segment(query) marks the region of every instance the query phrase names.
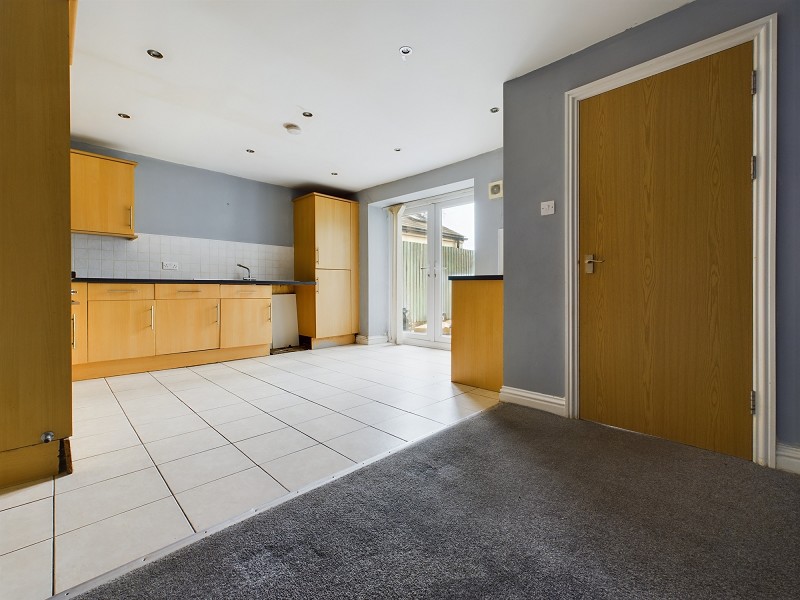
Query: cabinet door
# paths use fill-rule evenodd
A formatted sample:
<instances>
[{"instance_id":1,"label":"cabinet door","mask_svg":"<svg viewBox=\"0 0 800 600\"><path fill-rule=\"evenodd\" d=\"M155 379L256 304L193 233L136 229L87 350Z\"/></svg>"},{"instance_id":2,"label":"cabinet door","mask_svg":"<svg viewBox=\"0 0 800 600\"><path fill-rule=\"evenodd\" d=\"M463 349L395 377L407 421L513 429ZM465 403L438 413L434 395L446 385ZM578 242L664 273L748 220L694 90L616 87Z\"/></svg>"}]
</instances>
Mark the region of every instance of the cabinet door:
<instances>
[{"instance_id":1,"label":"cabinet door","mask_svg":"<svg viewBox=\"0 0 800 600\"><path fill-rule=\"evenodd\" d=\"M105 233L127 236L134 236L134 163L104 158L72 151L71 156L71 230L78 231Z\"/></svg>"},{"instance_id":2,"label":"cabinet door","mask_svg":"<svg viewBox=\"0 0 800 600\"><path fill-rule=\"evenodd\" d=\"M316 274L317 287L316 292L316 337L321 338L352 334L353 330L352 323L350 270L318 270Z\"/></svg>"},{"instance_id":3,"label":"cabinet door","mask_svg":"<svg viewBox=\"0 0 800 600\"><path fill-rule=\"evenodd\" d=\"M73 283L71 289L71 338L72 364L82 364L87 362L87 283Z\"/></svg>"},{"instance_id":4,"label":"cabinet door","mask_svg":"<svg viewBox=\"0 0 800 600\"><path fill-rule=\"evenodd\" d=\"M351 231L351 202L325 197L317 196L315 200L315 217L316 269L350 269Z\"/></svg>"},{"instance_id":5,"label":"cabinet door","mask_svg":"<svg viewBox=\"0 0 800 600\"><path fill-rule=\"evenodd\" d=\"M222 311L220 333L220 348L228 348L271 344L272 338L272 314L271 299L235 299L223 298L221 301Z\"/></svg>"},{"instance_id":6,"label":"cabinet door","mask_svg":"<svg viewBox=\"0 0 800 600\"><path fill-rule=\"evenodd\" d=\"M193 299L189 300L156 300L155 352L159 355L219 348L219 333L220 299Z\"/></svg>"},{"instance_id":7,"label":"cabinet door","mask_svg":"<svg viewBox=\"0 0 800 600\"><path fill-rule=\"evenodd\" d=\"M90 301L88 307L88 361L93 362L151 356L155 355L155 302L150 300L142 300L126 301Z\"/></svg>"}]
</instances>

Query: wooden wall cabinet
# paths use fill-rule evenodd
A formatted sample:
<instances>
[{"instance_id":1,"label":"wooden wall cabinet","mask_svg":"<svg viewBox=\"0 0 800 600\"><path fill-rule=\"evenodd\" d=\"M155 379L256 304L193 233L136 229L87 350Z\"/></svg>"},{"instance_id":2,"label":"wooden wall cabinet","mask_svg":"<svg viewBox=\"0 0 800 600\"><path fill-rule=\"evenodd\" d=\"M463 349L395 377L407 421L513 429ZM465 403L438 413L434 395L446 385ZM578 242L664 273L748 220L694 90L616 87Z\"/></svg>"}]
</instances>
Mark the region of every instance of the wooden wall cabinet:
<instances>
[{"instance_id":1,"label":"wooden wall cabinet","mask_svg":"<svg viewBox=\"0 0 800 600\"><path fill-rule=\"evenodd\" d=\"M70 320L71 334L72 364L81 364L86 363L88 359L87 348L87 324L88 304L87 283L73 283L71 287L71 316Z\"/></svg>"},{"instance_id":2,"label":"wooden wall cabinet","mask_svg":"<svg viewBox=\"0 0 800 600\"><path fill-rule=\"evenodd\" d=\"M295 261L295 278L299 280L313 280L317 282L316 290L300 285L297 289L299 335L311 338L312 347L337 343L353 343L358 327L358 202L313 193L296 199L294 203Z\"/></svg>"},{"instance_id":3,"label":"wooden wall cabinet","mask_svg":"<svg viewBox=\"0 0 800 600\"><path fill-rule=\"evenodd\" d=\"M270 286L234 285L223 285L221 289L221 301L220 348L228 348L269 344L272 340L272 295Z\"/></svg>"},{"instance_id":4,"label":"wooden wall cabinet","mask_svg":"<svg viewBox=\"0 0 800 600\"><path fill-rule=\"evenodd\" d=\"M100 234L134 238L135 203L134 198L134 170L137 163L130 161L74 150L70 150L70 162L71 230L75 232Z\"/></svg>"}]
</instances>

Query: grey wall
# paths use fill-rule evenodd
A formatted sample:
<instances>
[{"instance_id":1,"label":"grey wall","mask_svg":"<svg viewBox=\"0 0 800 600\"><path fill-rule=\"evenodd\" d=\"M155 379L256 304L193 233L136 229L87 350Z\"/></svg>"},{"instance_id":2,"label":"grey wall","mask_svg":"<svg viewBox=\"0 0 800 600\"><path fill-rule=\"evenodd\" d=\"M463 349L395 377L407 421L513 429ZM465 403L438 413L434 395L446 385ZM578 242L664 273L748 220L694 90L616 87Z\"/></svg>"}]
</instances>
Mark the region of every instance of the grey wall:
<instances>
[{"instance_id":1,"label":"grey wall","mask_svg":"<svg viewBox=\"0 0 800 600\"><path fill-rule=\"evenodd\" d=\"M505 272L504 385L557 396L565 394L564 244L565 226L562 207L565 190L564 171L565 92L574 88L776 12L778 16L778 89L777 294L777 417L779 442L800 444L800 272L798 261L800 252L800 183L797 166L800 156L800 123L797 106L800 100L798 50L800 46L800 3L796 0L696 0L690 4L504 85ZM538 203L545 200L556 200L556 216L538 217Z\"/></svg>"},{"instance_id":2,"label":"grey wall","mask_svg":"<svg viewBox=\"0 0 800 600\"><path fill-rule=\"evenodd\" d=\"M293 246L293 211L291 199L300 195L292 189L114 150L72 140L72 148L135 161L139 163L135 170L136 232L287 246Z\"/></svg>"},{"instance_id":3,"label":"grey wall","mask_svg":"<svg viewBox=\"0 0 800 600\"><path fill-rule=\"evenodd\" d=\"M360 331L363 335L377 336L386 334L389 324L390 262L390 222L385 209L373 205L398 197L474 178L476 274L493 274L497 272L498 249L498 229L503 227L503 200L488 200L488 183L503 178L503 148L491 152L420 174L360 191L355 195L360 203L360 300L361 304Z\"/></svg>"}]
</instances>

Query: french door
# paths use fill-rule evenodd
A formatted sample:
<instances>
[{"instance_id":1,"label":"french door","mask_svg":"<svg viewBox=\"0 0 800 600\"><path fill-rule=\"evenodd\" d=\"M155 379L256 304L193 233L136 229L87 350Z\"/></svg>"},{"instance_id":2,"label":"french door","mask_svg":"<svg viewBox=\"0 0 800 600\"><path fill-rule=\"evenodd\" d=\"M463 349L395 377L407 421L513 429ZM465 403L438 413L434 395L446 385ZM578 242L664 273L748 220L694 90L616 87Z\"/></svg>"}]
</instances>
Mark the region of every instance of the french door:
<instances>
[{"instance_id":1,"label":"french door","mask_svg":"<svg viewBox=\"0 0 800 600\"><path fill-rule=\"evenodd\" d=\"M442 200L422 204L416 203L406 208L399 218L403 248L398 255L402 277L401 311L402 317L402 339L408 343L450 345L452 326L452 297L450 275L474 275L474 216L472 190Z\"/></svg>"}]
</instances>

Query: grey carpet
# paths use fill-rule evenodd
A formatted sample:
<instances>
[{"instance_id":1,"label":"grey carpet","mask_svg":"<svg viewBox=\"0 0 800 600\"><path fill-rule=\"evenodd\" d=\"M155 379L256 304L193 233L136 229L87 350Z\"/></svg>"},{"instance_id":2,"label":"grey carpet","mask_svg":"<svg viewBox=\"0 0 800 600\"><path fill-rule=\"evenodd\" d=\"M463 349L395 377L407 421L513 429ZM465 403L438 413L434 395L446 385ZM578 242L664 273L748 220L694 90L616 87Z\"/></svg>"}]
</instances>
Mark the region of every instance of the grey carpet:
<instances>
[{"instance_id":1,"label":"grey carpet","mask_svg":"<svg viewBox=\"0 0 800 600\"><path fill-rule=\"evenodd\" d=\"M137 598L147 599L508 598L800 598L800 478L737 459L580 421L569 420L506 404L338 480L231 527L81 596L82 600Z\"/></svg>"}]
</instances>

